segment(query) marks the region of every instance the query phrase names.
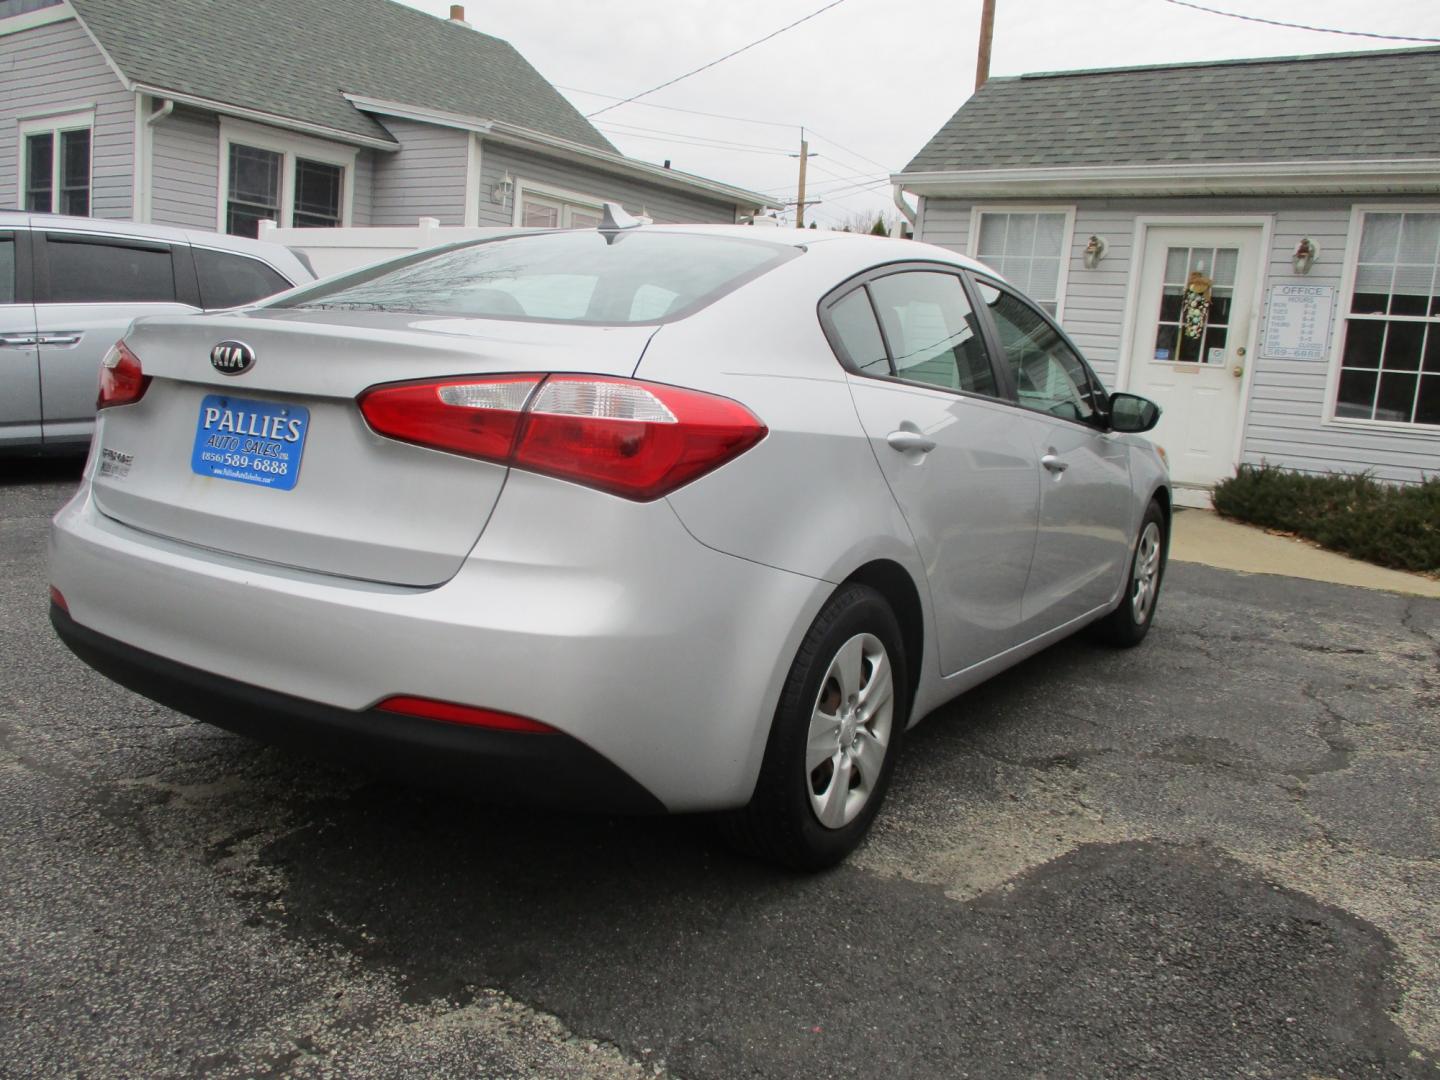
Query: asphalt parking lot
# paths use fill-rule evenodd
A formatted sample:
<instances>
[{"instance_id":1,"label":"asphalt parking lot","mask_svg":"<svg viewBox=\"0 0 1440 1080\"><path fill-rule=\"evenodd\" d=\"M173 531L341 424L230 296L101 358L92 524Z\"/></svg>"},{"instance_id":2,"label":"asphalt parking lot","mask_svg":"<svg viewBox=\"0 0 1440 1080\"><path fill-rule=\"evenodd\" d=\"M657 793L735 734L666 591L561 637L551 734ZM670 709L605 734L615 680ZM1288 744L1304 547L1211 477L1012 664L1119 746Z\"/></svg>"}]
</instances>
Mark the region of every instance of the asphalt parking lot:
<instances>
[{"instance_id":1,"label":"asphalt parking lot","mask_svg":"<svg viewBox=\"0 0 1440 1080\"><path fill-rule=\"evenodd\" d=\"M697 822L542 816L404 788L258 746L152 705L91 673L54 639L46 618L45 527L76 482L76 467L8 464L0 481L0 1076L522 1077L1440 1077L1440 601L1173 563L1149 641L1123 654L1078 639L1058 646L937 713L912 734L878 830L848 865L825 875L799 878L732 857Z\"/></svg>"}]
</instances>

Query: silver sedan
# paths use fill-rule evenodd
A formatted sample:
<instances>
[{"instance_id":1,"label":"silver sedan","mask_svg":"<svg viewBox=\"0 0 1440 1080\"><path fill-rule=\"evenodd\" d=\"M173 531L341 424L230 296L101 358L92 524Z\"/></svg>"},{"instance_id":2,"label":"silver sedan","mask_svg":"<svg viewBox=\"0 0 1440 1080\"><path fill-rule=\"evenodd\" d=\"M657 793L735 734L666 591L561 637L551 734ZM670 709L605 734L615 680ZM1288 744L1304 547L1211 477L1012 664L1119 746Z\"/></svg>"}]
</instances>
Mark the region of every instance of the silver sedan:
<instances>
[{"instance_id":1,"label":"silver sedan","mask_svg":"<svg viewBox=\"0 0 1440 1080\"><path fill-rule=\"evenodd\" d=\"M715 812L731 840L765 857L806 869L836 863L859 842L879 810L906 727L982 680L1088 625L1116 645L1138 644L1153 621L1170 532L1170 488L1161 454L1139 434L1155 425L1157 407L1133 395L1109 393L1049 316L983 266L926 244L838 234L638 225L613 214L600 229L515 235L433 250L288 293L238 313L139 320L103 363L100 420L81 491L57 516L52 533L52 624L75 653L122 684L196 717L266 740L361 757L424 780L456 781L480 796L624 812Z\"/></svg>"}]
</instances>

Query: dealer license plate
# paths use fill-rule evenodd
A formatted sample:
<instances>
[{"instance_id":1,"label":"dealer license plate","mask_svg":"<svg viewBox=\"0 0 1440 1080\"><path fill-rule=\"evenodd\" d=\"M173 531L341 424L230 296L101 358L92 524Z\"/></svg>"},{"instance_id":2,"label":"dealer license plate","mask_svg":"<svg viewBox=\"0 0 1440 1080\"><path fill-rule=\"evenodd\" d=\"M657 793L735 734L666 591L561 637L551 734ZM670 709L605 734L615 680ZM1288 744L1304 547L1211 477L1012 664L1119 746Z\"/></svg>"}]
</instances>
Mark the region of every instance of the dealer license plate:
<instances>
[{"instance_id":1,"label":"dealer license plate","mask_svg":"<svg viewBox=\"0 0 1440 1080\"><path fill-rule=\"evenodd\" d=\"M212 394L205 397L201 403L191 461L192 471L196 474L291 491L296 484L309 421L309 410L302 406L273 402L252 400Z\"/></svg>"}]
</instances>

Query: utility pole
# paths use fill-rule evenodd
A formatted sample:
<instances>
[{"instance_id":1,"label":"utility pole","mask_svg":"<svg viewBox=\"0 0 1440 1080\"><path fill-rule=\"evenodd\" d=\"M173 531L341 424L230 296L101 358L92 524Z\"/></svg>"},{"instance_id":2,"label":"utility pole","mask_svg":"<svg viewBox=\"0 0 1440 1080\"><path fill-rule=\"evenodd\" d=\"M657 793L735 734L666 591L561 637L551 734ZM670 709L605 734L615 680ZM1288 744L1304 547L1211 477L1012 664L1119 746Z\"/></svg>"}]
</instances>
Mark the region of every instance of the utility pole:
<instances>
[{"instance_id":1,"label":"utility pole","mask_svg":"<svg viewBox=\"0 0 1440 1080\"><path fill-rule=\"evenodd\" d=\"M801 135L799 161L798 188L796 216L798 228L803 229L806 203L806 179L808 156L809 156L808 143L804 135L804 127L799 130Z\"/></svg>"},{"instance_id":2,"label":"utility pole","mask_svg":"<svg viewBox=\"0 0 1440 1080\"><path fill-rule=\"evenodd\" d=\"M996 0L982 0L982 10L976 74L975 90L977 91L988 81L991 56Z\"/></svg>"}]
</instances>

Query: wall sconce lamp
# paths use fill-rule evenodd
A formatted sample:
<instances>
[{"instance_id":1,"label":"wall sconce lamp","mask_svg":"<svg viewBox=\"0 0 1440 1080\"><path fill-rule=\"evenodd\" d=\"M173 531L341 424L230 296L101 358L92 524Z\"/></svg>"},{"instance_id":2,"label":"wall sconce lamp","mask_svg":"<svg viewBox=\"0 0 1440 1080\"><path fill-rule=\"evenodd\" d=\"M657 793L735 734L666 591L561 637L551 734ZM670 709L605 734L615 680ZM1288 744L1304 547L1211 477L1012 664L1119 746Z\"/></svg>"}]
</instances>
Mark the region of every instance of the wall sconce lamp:
<instances>
[{"instance_id":1,"label":"wall sconce lamp","mask_svg":"<svg viewBox=\"0 0 1440 1080\"><path fill-rule=\"evenodd\" d=\"M499 184L493 188L491 193L492 201L503 206L509 199L513 190L513 181L511 176L507 173Z\"/></svg>"},{"instance_id":2,"label":"wall sconce lamp","mask_svg":"<svg viewBox=\"0 0 1440 1080\"><path fill-rule=\"evenodd\" d=\"M1307 237L1300 240L1292 256L1292 264L1294 271L1297 275L1304 275L1308 274L1313 264L1319 256L1320 251L1318 245Z\"/></svg>"},{"instance_id":3,"label":"wall sconce lamp","mask_svg":"<svg viewBox=\"0 0 1440 1080\"><path fill-rule=\"evenodd\" d=\"M1083 262L1086 269L1093 270L1104 257L1108 249L1108 243L1103 237L1096 235L1091 235L1083 253Z\"/></svg>"}]
</instances>

